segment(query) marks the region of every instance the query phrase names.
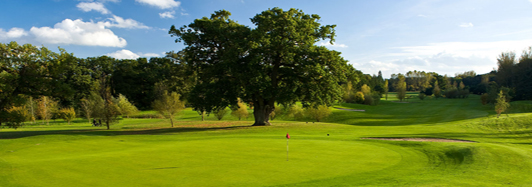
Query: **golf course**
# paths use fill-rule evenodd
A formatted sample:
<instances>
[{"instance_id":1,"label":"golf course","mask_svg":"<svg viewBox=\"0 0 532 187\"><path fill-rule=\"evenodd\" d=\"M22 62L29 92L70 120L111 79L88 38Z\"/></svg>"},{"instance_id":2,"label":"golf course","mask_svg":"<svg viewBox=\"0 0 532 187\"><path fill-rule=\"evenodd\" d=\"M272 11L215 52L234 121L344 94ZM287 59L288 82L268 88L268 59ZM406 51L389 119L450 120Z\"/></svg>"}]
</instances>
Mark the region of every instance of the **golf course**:
<instances>
[{"instance_id":1,"label":"golf course","mask_svg":"<svg viewBox=\"0 0 532 187\"><path fill-rule=\"evenodd\" d=\"M331 115L321 122L305 119L295 120L282 115L271 121L271 126L253 126L253 117L240 120L228 114L220 121L210 114L202 122L199 114L188 108L179 115L173 129L168 119L156 119L122 118L108 130L104 127L93 127L86 119L78 118L69 125L63 120L51 121L49 125L43 125L38 121L34 125L30 122L18 129L0 129L0 186L526 186L531 184L532 162L531 120L530 101L514 102L508 113L497 119L492 105L482 105L477 94L464 99L429 98L422 100L413 98L399 103L393 96L376 106L343 103L335 105ZM287 140L285 136L288 132L291 138ZM145 110L142 114L154 113ZM408 93L414 97L418 93ZM364 111L344 110L355 109Z\"/></svg>"}]
</instances>

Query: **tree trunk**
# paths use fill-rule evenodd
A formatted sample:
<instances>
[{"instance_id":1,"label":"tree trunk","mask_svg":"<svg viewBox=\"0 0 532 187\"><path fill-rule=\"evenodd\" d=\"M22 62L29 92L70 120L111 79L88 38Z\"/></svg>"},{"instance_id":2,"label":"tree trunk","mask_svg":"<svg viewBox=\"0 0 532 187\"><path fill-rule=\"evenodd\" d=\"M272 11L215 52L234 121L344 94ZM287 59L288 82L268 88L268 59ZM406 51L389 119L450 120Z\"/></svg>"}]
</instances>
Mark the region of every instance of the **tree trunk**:
<instances>
[{"instance_id":1,"label":"tree trunk","mask_svg":"<svg viewBox=\"0 0 532 187\"><path fill-rule=\"evenodd\" d=\"M171 127L175 127L174 126L173 116L170 116L171 126Z\"/></svg>"},{"instance_id":2,"label":"tree trunk","mask_svg":"<svg viewBox=\"0 0 532 187\"><path fill-rule=\"evenodd\" d=\"M251 126L267 126L271 125L269 121L269 117L272 111L274 111L274 107L271 107L274 105L262 104L265 102L254 102L254 110L253 115L254 113L255 123Z\"/></svg>"}]
</instances>

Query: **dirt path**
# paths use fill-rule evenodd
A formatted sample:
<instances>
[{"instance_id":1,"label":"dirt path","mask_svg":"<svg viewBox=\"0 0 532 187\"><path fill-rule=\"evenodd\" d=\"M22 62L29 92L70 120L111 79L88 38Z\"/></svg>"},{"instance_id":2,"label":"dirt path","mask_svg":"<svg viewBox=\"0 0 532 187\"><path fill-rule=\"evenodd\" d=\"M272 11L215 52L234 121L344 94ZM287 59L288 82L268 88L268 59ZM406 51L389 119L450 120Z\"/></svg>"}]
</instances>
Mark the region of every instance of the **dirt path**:
<instances>
[{"instance_id":1,"label":"dirt path","mask_svg":"<svg viewBox=\"0 0 532 187\"><path fill-rule=\"evenodd\" d=\"M341 110L350 111L365 112L365 110L359 109L349 109L341 108L333 107L333 108Z\"/></svg>"},{"instance_id":2,"label":"dirt path","mask_svg":"<svg viewBox=\"0 0 532 187\"><path fill-rule=\"evenodd\" d=\"M367 138L360 138L363 139L374 139L379 140L398 141L408 141L427 142L452 142L469 143L477 143L473 141L464 140L452 139L434 138L379 138L369 137Z\"/></svg>"}]
</instances>

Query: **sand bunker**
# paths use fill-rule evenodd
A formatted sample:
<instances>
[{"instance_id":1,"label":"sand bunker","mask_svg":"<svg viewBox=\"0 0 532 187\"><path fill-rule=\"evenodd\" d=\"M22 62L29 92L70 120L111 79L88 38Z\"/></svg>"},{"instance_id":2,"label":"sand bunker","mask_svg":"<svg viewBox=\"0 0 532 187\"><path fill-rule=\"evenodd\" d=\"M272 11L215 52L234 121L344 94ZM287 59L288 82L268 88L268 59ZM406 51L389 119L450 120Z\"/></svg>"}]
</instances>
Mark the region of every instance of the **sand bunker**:
<instances>
[{"instance_id":1,"label":"sand bunker","mask_svg":"<svg viewBox=\"0 0 532 187\"><path fill-rule=\"evenodd\" d=\"M381 138L370 137L366 138L360 138L363 139L374 139L379 140L398 141L409 141L426 142L451 142L470 143L475 143L477 142L466 140L451 139L435 138Z\"/></svg>"}]
</instances>

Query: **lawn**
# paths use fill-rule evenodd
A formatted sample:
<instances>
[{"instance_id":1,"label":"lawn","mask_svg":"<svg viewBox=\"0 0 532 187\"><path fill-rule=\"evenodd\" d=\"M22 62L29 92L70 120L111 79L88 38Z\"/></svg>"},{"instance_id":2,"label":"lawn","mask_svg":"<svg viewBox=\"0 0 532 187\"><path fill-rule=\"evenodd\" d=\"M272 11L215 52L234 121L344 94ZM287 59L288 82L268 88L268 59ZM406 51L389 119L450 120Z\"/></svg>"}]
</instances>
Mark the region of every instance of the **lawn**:
<instances>
[{"instance_id":1,"label":"lawn","mask_svg":"<svg viewBox=\"0 0 532 187\"><path fill-rule=\"evenodd\" d=\"M103 127L92 127L87 120L77 119L71 126L60 120L46 125L28 125L18 129L0 129L0 186L324 186L526 186L532 184L532 134L530 124L532 116L528 107L529 101L515 103L519 107L497 120L491 105L481 105L479 97L473 95L465 99L410 99L405 103L397 102L391 94L388 101L382 99L378 106L343 104L335 107L351 109L365 109L364 113L334 109L332 115L323 122L318 123L307 120L295 121L284 115L272 121L272 126L262 127L251 127L253 116L241 121L229 115L219 122L212 114L201 122L201 116L188 109L183 112L174 128L170 128L170 121L163 119L122 119L108 130ZM407 137L440 138L470 140L476 143L394 141L365 139L367 137ZM286 133L290 133L288 162ZM513 123L511 127L502 127L506 123Z\"/></svg>"}]
</instances>

